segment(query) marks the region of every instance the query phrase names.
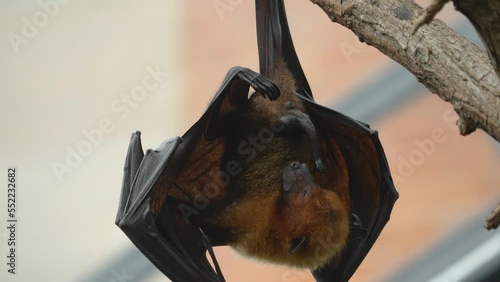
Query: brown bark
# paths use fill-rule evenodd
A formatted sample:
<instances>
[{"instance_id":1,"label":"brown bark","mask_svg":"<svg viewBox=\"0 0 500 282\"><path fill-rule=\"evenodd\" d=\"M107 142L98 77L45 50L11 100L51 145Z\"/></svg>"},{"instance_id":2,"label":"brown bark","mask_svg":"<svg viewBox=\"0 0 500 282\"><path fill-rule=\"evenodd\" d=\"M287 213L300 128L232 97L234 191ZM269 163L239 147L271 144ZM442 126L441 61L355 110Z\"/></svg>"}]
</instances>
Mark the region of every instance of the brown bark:
<instances>
[{"instance_id":1,"label":"brown bark","mask_svg":"<svg viewBox=\"0 0 500 282\"><path fill-rule=\"evenodd\" d=\"M500 81L489 61L486 53L455 32L440 20L434 20L421 28L412 36L413 23L419 15L423 14L423 9L411 1L391 0L309 0L322 8L332 21L336 22L352 30L361 41L373 46L409 70L430 90L444 100L451 103L460 117L458 124L461 135L466 135L474 131L477 127L482 129L494 138L500 142Z\"/></svg>"},{"instance_id":2,"label":"brown bark","mask_svg":"<svg viewBox=\"0 0 500 282\"><path fill-rule=\"evenodd\" d=\"M474 26L480 37L487 49L490 60L498 76L500 76L500 1L494 0L453 0L456 8L465 15ZM426 8L424 14L416 23L414 30L414 33L421 26L430 22L435 16L449 0L433 0L431 4Z\"/></svg>"},{"instance_id":3,"label":"brown bark","mask_svg":"<svg viewBox=\"0 0 500 282\"><path fill-rule=\"evenodd\" d=\"M486 220L485 227L487 230L496 229L500 224L500 202L497 207L495 209Z\"/></svg>"},{"instance_id":4,"label":"brown bark","mask_svg":"<svg viewBox=\"0 0 500 282\"><path fill-rule=\"evenodd\" d=\"M422 25L427 24L433 20L436 14L440 12L446 3L450 1L451 0L433 0L429 6L425 8L425 12L424 13L415 23L412 33L412 35L416 33L416 32Z\"/></svg>"}]
</instances>

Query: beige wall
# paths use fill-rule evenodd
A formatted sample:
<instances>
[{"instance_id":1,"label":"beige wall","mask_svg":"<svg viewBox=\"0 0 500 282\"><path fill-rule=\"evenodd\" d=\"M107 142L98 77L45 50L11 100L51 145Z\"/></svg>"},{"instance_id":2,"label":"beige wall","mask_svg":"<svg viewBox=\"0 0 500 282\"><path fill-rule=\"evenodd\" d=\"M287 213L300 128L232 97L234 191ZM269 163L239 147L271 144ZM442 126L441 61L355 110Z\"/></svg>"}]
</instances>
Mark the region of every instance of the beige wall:
<instances>
[{"instance_id":1,"label":"beige wall","mask_svg":"<svg viewBox=\"0 0 500 282\"><path fill-rule=\"evenodd\" d=\"M113 224L120 191L124 159L131 131L144 130L144 147L154 147L167 137L180 134L185 128L178 115L184 102L178 94L185 92L182 64L183 48L183 6L181 1L74 1L50 7L51 15L36 1L0 1L1 52L0 79L2 101L0 105L0 126L2 133L0 140L0 163L1 175L5 175L7 165L18 166L19 185L18 192L18 275L6 275L6 266L3 262L0 267L0 281L71 281L99 267L118 251L130 246L129 239ZM5 245L6 190L0 190L0 239L1 258L6 254ZM130 96L132 91L140 91L144 78L149 89L144 96L136 95L136 102L127 107L121 95ZM162 72L171 71L167 78L149 79L148 67ZM88 139L83 132L97 132L102 132L102 139L97 137L90 148L85 146ZM72 172L62 172L60 180L52 167L55 163L67 166ZM8 37L11 31L24 38L19 46L12 45ZM67 162L68 150L79 150L83 153L80 161L73 159ZM23 18L27 18L38 31L23 30ZM102 120L108 121L104 133L100 127ZM45 24L43 15L49 15Z\"/></svg>"}]
</instances>

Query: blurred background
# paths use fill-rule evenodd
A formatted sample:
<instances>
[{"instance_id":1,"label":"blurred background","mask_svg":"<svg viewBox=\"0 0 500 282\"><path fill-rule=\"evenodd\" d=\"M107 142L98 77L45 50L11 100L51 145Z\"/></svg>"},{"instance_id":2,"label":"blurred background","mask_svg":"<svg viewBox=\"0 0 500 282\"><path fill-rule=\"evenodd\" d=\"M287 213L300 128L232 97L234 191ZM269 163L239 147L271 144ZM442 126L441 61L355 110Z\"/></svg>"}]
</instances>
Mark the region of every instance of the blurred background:
<instances>
[{"instance_id":1,"label":"blurred background","mask_svg":"<svg viewBox=\"0 0 500 282\"><path fill-rule=\"evenodd\" d=\"M199 118L230 67L239 65L258 70L253 1L208 1L154 0L136 1L27 0L0 2L0 75L3 99L0 105L0 161L5 189L0 189L0 227L0 254L7 263L9 232L7 228L7 167L17 167L17 262L15 275L8 273L6 262L0 265L0 281L167 281L165 277L140 254L114 223L120 191L123 166L130 135L134 130L142 130L143 148L154 148L167 138L181 135ZM412 75L375 49L360 42L351 31L331 22L318 7L305 1L286 1L288 17L297 52L318 103L334 108L369 123L378 130L400 195L390 221L351 281L499 281L500 233L483 230L483 220L500 200L500 145L480 130L467 137L459 136L452 107L427 91ZM314 281L307 272L278 267L242 258L228 248L216 248L218 259L227 281ZM438 16L474 41L475 33L462 17L449 6Z\"/></svg>"}]
</instances>

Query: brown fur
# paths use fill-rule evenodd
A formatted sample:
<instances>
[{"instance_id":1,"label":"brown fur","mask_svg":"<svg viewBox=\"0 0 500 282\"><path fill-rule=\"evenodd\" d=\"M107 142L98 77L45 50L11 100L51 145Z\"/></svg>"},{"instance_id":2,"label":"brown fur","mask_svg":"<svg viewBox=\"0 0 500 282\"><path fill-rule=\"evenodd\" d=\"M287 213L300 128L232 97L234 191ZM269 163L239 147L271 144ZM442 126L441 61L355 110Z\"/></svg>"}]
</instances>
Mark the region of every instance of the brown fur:
<instances>
[{"instance_id":1,"label":"brown fur","mask_svg":"<svg viewBox=\"0 0 500 282\"><path fill-rule=\"evenodd\" d=\"M213 217L206 219L208 223L231 230L232 246L241 253L275 263L314 269L324 264L341 252L347 239L349 230L348 208L345 203L345 195L337 195L334 187L320 187L316 183L312 186L309 197L302 199L299 193L292 194L283 204L279 202L284 170L292 161L311 164L311 152L307 137L298 132L288 133L275 133L269 143L258 144L254 158L242 155L238 147L248 141L249 136L258 136L260 132L279 122L279 118L287 114L286 103L291 101L299 111L304 111L304 107L298 97L294 95L295 87L294 79L283 62L277 62L276 74L273 79L281 90L281 96L275 101L271 101L258 93L252 94L248 107L235 115L230 115L227 120L231 130L226 142L225 162L235 160L242 165L242 172L229 183L229 189L238 193L239 197L222 212ZM295 238L306 238L306 243L293 254L288 253ZM327 171L323 174L332 173Z\"/></svg>"},{"instance_id":2,"label":"brown fur","mask_svg":"<svg viewBox=\"0 0 500 282\"><path fill-rule=\"evenodd\" d=\"M163 173L155 184L152 200L152 213L158 216L166 199L169 198L196 208L196 212L189 217L203 228L214 244L229 244L242 254L274 263L313 269L323 265L340 253L344 247L349 233L349 206L348 179L345 162L334 140L319 140L321 157L327 168L326 172L313 172L309 196L305 198L300 196L303 189L299 188L288 196L284 202L280 202L284 169L295 161L308 164L310 170L314 170L309 137L298 131L271 131L287 113L286 103L292 102L297 110L304 112L305 108L298 97L294 95L295 82L284 61L277 61L273 79L281 90L281 96L274 102L255 92L244 107L236 106L242 101L225 101L220 112L224 125L224 137L214 140L198 139L193 150L178 158L179 172L172 185L169 176L177 172ZM241 169L239 173L230 177L228 183L223 183L219 175L230 161L236 161ZM243 144L245 149L252 148L248 144L250 139L258 137L264 131L269 138L253 147L255 154L242 154L239 147ZM306 238L305 243L293 253L288 254L296 238ZM207 187L218 187L216 193L207 193ZM220 164L221 154L224 160Z\"/></svg>"}]
</instances>

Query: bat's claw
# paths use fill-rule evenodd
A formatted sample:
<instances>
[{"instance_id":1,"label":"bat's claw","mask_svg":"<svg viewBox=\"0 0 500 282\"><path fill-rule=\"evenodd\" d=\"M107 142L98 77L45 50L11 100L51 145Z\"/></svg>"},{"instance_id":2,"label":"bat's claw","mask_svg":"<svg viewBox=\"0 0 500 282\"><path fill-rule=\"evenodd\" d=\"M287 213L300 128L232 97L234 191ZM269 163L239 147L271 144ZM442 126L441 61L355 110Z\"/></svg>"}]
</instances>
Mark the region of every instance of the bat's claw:
<instances>
[{"instance_id":1,"label":"bat's claw","mask_svg":"<svg viewBox=\"0 0 500 282\"><path fill-rule=\"evenodd\" d=\"M280 95L280 90L278 86L271 80L267 78L261 74L253 71L245 67L238 75L238 77L243 80L250 84L255 90L265 97L266 97L273 101L277 99Z\"/></svg>"}]
</instances>

